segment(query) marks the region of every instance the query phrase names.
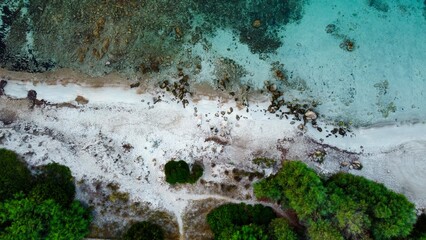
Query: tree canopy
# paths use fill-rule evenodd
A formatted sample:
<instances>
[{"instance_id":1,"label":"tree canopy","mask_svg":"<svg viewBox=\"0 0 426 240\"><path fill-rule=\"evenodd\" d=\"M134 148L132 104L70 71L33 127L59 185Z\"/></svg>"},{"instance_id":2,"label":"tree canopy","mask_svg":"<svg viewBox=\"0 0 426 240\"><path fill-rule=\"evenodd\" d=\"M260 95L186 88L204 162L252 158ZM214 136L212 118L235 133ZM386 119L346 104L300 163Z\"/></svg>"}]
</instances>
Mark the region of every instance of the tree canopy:
<instances>
[{"instance_id":1,"label":"tree canopy","mask_svg":"<svg viewBox=\"0 0 426 240\"><path fill-rule=\"evenodd\" d=\"M329 221L325 220L317 220L315 221L311 221L308 226L307 230L307 234L311 240L325 240L323 239L332 240L344 240L343 236L341 234Z\"/></svg>"},{"instance_id":2,"label":"tree canopy","mask_svg":"<svg viewBox=\"0 0 426 240\"><path fill-rule=\"evenodd\" d=\"M343 173L337 173L326 181L327 188L331 194L334 194L340 197L340 204L336 200L338 206L342 206L333 214L337 218L341 217L343 211L347 211L349 205L352 208L352 212L349 223L353 226L356 225L350 232L359 233L361 229L370 230L375 239L389 239L397 237L405 237L409 235L413 228L416 218L415 207L404 195L396 193L388 189L383 185L359 176ZM348 205L346 199L353 200Z\"/></svg>"},{"instance_id":3,"label":"tree canopy","mask_svg":"<svg viewBox=\"0 0 426 240\"><path fill-rule=\"evenodd\" d=\"M57 163L51 163L40 167L40 173L36 177L36 181L35 185L31 191L30 196L35 199L41 201L49 199L52 199L63 206L69 206L73 202L75 194L75 187L73 178L70 170L68 167L61 165Z\"/></svg>"},{"instance_id":4,"label":"tree canopy","mask_svg":"<svg viewBox=\"0 0 426 240\"><path fill-rule=\"evenodd\" d=\"M275 218L277 219L273 219L269 225L269 230L271 239L276 240L297 240L298 238L297 234L296 234L290 226L288 220L284 218Z\"/></svg>"},{"instance_id":5,"label":"tree canopy","mask_svg":"<svg viewBox=\"0 0 426 240\"><path fill-rule=\"evenodd\" d=\"M300 218L304 219L309 218L312 214L317 214L326 199L326 190L321 180L317 174L303 163L298 161L285 161L282 168L276 175L263 180L255 184L254 188L255 194L258 198L270 197L274 200L280 200L286 203L290 208L294 209Z\"/></svg>"},{"instance_id":6,"label":"tree canopy","mask_svg":"<svg viewBox=\"0 0 426 240\"><path fill-rule=\"evenodd\" d=\"M275 175L262 180L254 185L254 193L259 198L266 198L280 202L286 207L293 208L307 228L308 236L312 239L389 239L407 237L410 233L416 220L415 207L406 197L388 189L382 184L357 176L346 173L338 173L327 179L321 179L315 172L300 161L286 161L280 171Z\"/></svg>"},{"instance_id":7,"label":"tree canopy","mask_svg":"<svg viewBox=\"0 0 426 240\"><path fill-rule=\"evenodd\" d=\"M212 210L207 216L207 221L217 240L267 240L271 239L278 240L297 240L297 235L292 230L285 219L275 218L277 217L272 208L263 206L262 204L249 205L242 203L238 204L232 203L226 203Z\"/></svg>"},{"instance_id":8,"label":"tree canopy","mask_svg":"<svg viewBox=\"0 0 426 240\"><path fill-rule=\"evenodd\" d=\"M17 155L12 151L4 149L0 149L0 201L12 198L14 194L21 193L27 193L31 189L32 185L32 177L30 172L22 161L19 160Z\"/></svg>"},{"instance_id":9,"label":"tree canopy","mask_svg":"<svg viewBox=\"0 0 426 240\"><path fill-rule=\"evenodd\" d=\"M146 221L142 221L144 222L137 222L133 224L132 225L125 233L122 238L124 240L163 240L164 238L164 231L159 225Z\"/></svg>"},{"instance_id":10,"label":"tree canopy","mask_svg":"<svg viewBox=\"0 0 426 240\"><path fill-rule=\"evenodd\" d=\"M247 205L243 203L237 204L233 203L229 203L220 206L211 211L207 216L207 221L214 234L218 237L224 229L236 227L240 227L244 225L253 224L267 226L276 216L272 209L272 208L264 206L260 204L252 205Z\"/></svg>"},{"instance_id":11,"label":"tree canopy","mask_svg":"<svg viewBox=\"0 0 426 240\"><path fill-rule=\"evenodd\" d=\"M219 239L228 240L269 240L268 235L264 232L263 228L255 224L248 224L250 225L246 225L239 227L237 227L233 229L231 228L232 230L230 235L226 234L223 235L225 236L220 236Z\"/></svg>"},{"instance_id":12,"label":"tree canopy","mask_svg":"<svg viewBox=\"0 0 426 240\"><path fill-rule=\"evenodd\" d=\"M32 239L36 240L41 239L83 239L89 232L88 228L91 221L90 211L83 206L80 202L74 201L75 187L71 172L68 167L55 163L48 164L40 167L36 176L32 176L24 163L19 161L15 152L0 148L0 239Z\"/></svg>"},{"instance_id":13,"label":"tree canopy","mask_svg":"<svg viewBox=\"0 0 426 240\"><path fill-rule=\"evenodd\" d=\"M8 200L0 203L0 238L3 239L64 239L82 239L88 232L88 227L91 221L90 212L86 209L77 201L73 202L70 207L66 209L51 199L40 202L34 200L34 199L21 196L15 199Z\"/></svg>"},{"instance_id":14,"label":"tree canopy","mask_svg":"<svg viewBox=\"0 0 426 240\"><path fill-rule=\"evenodd\" d=\"M178 161L171 160L165 164L165 168L166 182L171 183L169 184L184 183L194 183L202 176L203 172L203 168L200 164L196 163L194 163L190 172L189 166L186 162L182 160Z\"/></svg>"}]
</instances>

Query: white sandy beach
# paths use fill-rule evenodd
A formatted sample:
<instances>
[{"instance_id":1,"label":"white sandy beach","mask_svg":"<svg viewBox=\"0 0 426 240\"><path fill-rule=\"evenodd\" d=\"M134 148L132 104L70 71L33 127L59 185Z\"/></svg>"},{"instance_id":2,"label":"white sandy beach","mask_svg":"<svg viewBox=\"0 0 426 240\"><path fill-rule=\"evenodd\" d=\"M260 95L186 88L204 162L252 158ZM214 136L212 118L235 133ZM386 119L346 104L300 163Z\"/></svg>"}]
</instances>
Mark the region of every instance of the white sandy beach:
<instances>
[{"instance_id":1,"label":"white sandy beach","mask_svg":"<svg viewBox=\"0 0 426 240\"><path fill-rule=\"evenodd\" d=\"M186 206L192 200L209 198L245 200L244 195L252 196L251 189L238 188L239 194L230 197L213 192L203 185L185 188L171 188L164 180L163 165L170 159L183 159L188 162L201 161L205 167L204 180L213 183L229 183L230 179L224 174L225 169L231 171L234 167L247 170L265 170L268 175L274 169L262 169L251 162L254 157L267 157L283 160L282 147L286 148L286 158L303 160L321 172L330 173L338 171L341 162L345 156L356 157L364 166L362 170L348 170L352 173L358 174L382 183L396 191L404 194L420 208L426 207L426 184L422 179L426 172L424 157L426 153L426 128L425 124L380 127L365 129L355 129L352 136L326 138L326 133L310 128L304 134L288 120L278 118L264 111L269 103L264 100L250 102L250 109L238 109L233 101L204 98L196 103L192 102L185 108L174 101L170 95L159 91L139 94L135 90L116 87L92 88L70 84L66 86L24 83L10 80L5 89L6 94L13 98L24 98L30 89L36 90L40 99L44 99L52 103L71 102L79 108L47 106L30 110L27 104L17 103L28 100L7 100L2 96L1 111L15 111L18 117L14 124L0 128L2 138L0 146L14 150L25 158L30 165L42 165L53 161L69 166L77 181L84 180L88 182L96 180L119 183L121 191L129 192L132 201L149 202L153 208L165 209L175 214L182 232L183 226L181 217ZM313 163L309 157L316 149L325 149L327 155L323 164ZM86 106L78 105L74 100L78 94L90 100ZM205 139L215 136L228 143L223 145ZM162 101L153 104L153 97L162 96ZM130 144L133 149L125 150L123 144ZM347 155L344 150L351 151L353 155ZM317 144L322 138L325 145ZM326 131L328 127L320 124Z\"/></svg>"}]
</instances>

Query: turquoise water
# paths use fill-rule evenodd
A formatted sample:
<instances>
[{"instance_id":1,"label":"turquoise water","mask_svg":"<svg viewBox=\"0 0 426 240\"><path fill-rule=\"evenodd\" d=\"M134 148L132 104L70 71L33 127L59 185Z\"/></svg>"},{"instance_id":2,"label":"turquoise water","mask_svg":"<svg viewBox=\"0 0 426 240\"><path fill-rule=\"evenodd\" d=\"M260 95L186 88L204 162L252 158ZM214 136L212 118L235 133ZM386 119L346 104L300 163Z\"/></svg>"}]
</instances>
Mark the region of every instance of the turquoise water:
<instances>
[{"instance_id":1,"label":"turquoise water","mask_svg":"<svg viewBox=\"0 0 426 240\"><path fill-rule=\"evenodd\" d=\"M265 84L272 85L283 92L284 101L313 102L320 103L315 109L325 120L333 122L341 121L366 126L383 123L424 122L426 118L426 2L419 0L415 1L365 0L332 1L328 0L299 0L205 1L201 0L185 1L138 1L134 0L104 1L87 0L74 2L62 0L52 1L39 0L21 1L4 0L0 5L0 66L17 71L42 72L63 68L70 68L92 75L100 76L117 71L132 80L147 81L155 85L165 80L173 81L179 78L177 67L189 76L190 83L208 82L219 90L242 95L250 86L250 91L265 89Z\"/></svg>"},{"instance_id":2,"label":"turquoise water","mask_svg":"<svg viewBox=\"0 0 426 240\"><path fill-rule=\"evenodd\" d=\"M370 5L363 1L312 1L310 6L306 6L303 18L298 24L289 24L283 32L285 45L277 51L295 78L300 78L306 82L307 90L302 95L309 95L323 103L319 108L330 118L343 120L365 125L383 122L424 121L426 117L426 49L424 42L426 38L426 26L425 3L421 1L370 1ZM348 39L354 42L353 50L349 51L341 46Z\"/></svg>"}]
</instances>

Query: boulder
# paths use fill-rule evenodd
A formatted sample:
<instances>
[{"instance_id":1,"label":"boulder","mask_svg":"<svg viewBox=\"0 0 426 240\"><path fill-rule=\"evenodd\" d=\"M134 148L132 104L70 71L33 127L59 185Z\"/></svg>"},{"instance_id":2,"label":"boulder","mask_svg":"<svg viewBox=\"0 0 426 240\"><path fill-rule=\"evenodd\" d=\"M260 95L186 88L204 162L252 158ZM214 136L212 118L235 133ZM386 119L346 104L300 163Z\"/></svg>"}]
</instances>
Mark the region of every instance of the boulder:
<instances>
[{"instance_id":1,"label":"boulder","mask_svg":"<svg viewBox=\"0 0 426 240\"><path fill-rule=\"evenodd\" d=\"M361 170L363 166L362 165L360 161L356 160L354 162L353 160L351 167L352 165L353 169L357 170Z\"/></svg>"},{"instance_id":2,"label":"boulder","mask_svg":"<svg viewBox=\"0 0 426 240\"><path fill-rule=\"evenodd\" d=\"M7 81L5 80L1 80L0 83L0 89L5 89L3 88L7 85Z\"/></svg>"},{"instance_id":3,"label":"boulder","mask_svg":"<svg viewBox=\"0 0 426 240\"><path fill-rule=\"evenodd\" d=\"M32 101L35 101L37 98L37 92L34 90L29 90L27 94L27 98Z\"/></svg>"},{"instance_id":4,"label":"boulder","mask_svg":"<svg viewBox=\"0 0 426 240\"><path fill-rule=\"evenodd\" d=\"M308 110L305 114L306 119L310 120L314 120L317 119L317 114L314 112L310 110Z\"/></svg>"},{"instance_id":5,"label":"boulder","mask_svg":"<svg viewBox=\"0 0 426 240\"><path fill-rule=\"evenodd\" d=\"M7 81L5 80L1 80L0 83L0 96L3 95L4 95L4 88L7 84Z\"/></svg>"},{"instance_id":6,"label":"boulder","mask_svg":"<svg viewBox=\"0 0 426 240\"><path fill-rule=\"evenodd\" d=\"M89 100L82 96L78 95L75 100L77 103L84 105L88 103L89 101Z\"/></svg>"}]
</instances>

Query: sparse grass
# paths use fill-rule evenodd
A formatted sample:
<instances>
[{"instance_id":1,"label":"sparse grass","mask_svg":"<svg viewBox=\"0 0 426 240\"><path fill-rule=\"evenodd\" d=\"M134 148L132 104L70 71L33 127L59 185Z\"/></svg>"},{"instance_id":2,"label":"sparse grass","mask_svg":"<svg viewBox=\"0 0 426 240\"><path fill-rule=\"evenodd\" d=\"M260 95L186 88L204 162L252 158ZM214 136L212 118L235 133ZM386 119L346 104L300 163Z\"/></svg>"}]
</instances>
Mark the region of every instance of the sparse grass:
<instances>
[{"instance_id":1,"label":"sparse grass","mask_svg":"<svg viewBox=\"0 0 426 240\"><path fill-rule=\"evenodd\" d=\"M125 192L115 191L111 193L108 198L111 202L121 201L127 203L129 200L129 193Z\"/></svg>"},{"instance_id":2,"label":"sparse grass","mask_svg":"<svg viewBox=\"0 0 426 240\"><path fill-rule=\"evenodd\" d=\"M264 168L269 168L274 166L276 162L276 160L262 157L258 157L260 158L256 158L252 160L254 164L258 165Z\"/></svg>"},{"instance_id":3,"label":"sparse grass","mask_svg":"<svg viewBox=\"0 0 426 240\"><path fill-rule=\"evenodd\" d=\"M234 168L232 171L234 180L238 182L240 182L244 177L248 177L249 182L254 180L254 178L258 178L259 179L263 178L265 174L262 172L255 171L255 172L246 171L241 169Z\"/></svg>"}]
</instances>

